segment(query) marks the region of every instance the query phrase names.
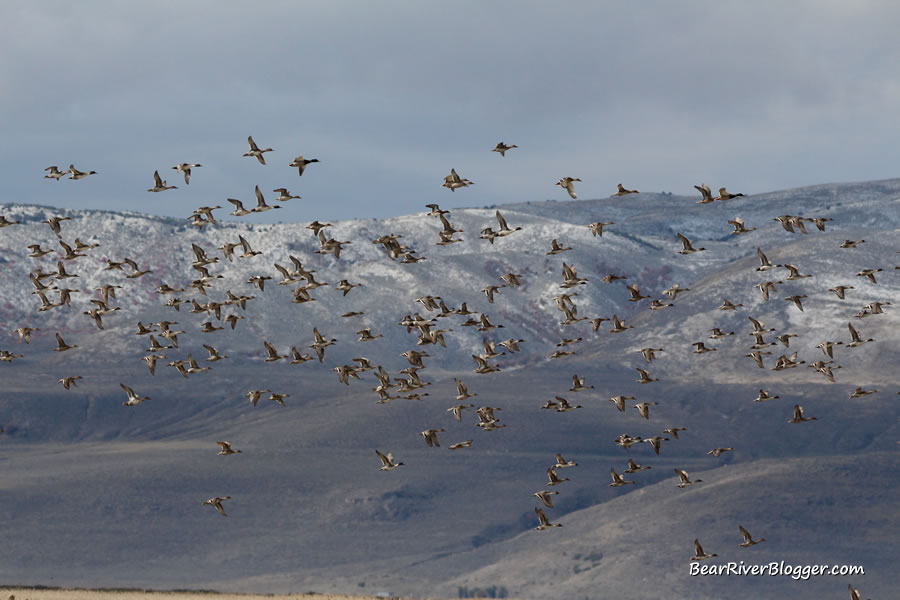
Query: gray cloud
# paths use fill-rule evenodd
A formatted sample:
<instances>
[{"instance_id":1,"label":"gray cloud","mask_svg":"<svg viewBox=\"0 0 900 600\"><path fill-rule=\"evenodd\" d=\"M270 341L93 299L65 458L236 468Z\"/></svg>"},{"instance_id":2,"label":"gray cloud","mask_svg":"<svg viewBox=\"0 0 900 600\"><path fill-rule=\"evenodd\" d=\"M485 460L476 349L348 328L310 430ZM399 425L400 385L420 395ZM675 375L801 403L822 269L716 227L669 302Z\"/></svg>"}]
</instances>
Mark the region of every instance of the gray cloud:
<instances>
[{"instance_id":1,"label":"gray cloud","mask_svg":"<svg viewBox=\"0 0 900 600\"><path fill-rule=\"evenodd\" d=\"M406 214L434 201L453 207L566 196L552 183L566 174L582 178L581 197L607 196L619 181L637 189L689 192L701 181L750 193L828 181L891 177L900 101L899 48L891 41L900 22L900 7L888 2L659 3L486 3L352 2L232 4L207 2L116 3L112 2L4 4L0 15L8 30L0 43L0 115L5 143L1 152L8 176L3 200L144 211L185 217L195 205L224 204L226 196L249 200L257 183L266 191L284 185L305 198L264 216L288 221ZM167 170L171 184L178 179L168 167L184 160L202 162L189 188L149 195L153 169ZM78 183L41 180L43 166L70 163L101 173ZM242 156L249 135L274 149L265 168ZM477 185L451 194L439 185L452 166ZM286 164L299 153L322 159L301 179ZM488 152L499 139L521 146L503 159Z\"/></svg>"}]
</instances>

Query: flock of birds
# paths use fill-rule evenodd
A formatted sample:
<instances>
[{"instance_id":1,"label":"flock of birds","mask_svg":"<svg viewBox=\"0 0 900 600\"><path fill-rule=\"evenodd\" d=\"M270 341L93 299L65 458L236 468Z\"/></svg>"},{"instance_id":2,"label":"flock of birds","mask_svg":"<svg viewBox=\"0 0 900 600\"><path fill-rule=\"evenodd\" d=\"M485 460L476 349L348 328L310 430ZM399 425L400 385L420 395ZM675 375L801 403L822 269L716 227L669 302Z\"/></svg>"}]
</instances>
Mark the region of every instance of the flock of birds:
<instances>
[{"instance_id":1,"label":"flock of birds","mask_svg":"<svg viewBox=\"0 0 900 600\"><path fill-rule=\"evenodd\" d=\"M169 299L164 304L179 312L181 305L190 305L190 312L210 318L200 326L201 332L212 333L228 326L234 330L254 296L227 291L221 300L211 300L208 294L225 275L210 271L221 260L196 243L192 244L194 280L181 286L160 285L155 292ZM82 290L66 287L65 281L79 276L67 267L99 246L96 242L65 241L63 223L71 217L50 217L44 221L55 236L60 250L34 243L28 246L29 258L52 257L56 269L35 268L29 276L41 312L71 306L72 296ZM357 364L332 367L340 382L348 385L366 371L372 371L379 382L373 390L379 404L401 399L420 400L429 394L422 389L432 384L420 378L428 352L412 349L402 354L410 364L395 377L363 356L352 359ZM404 316L397 324L418 335L416 345L447 345L444 338L453 328L439 328L441 318L466 317L460 325L485 334L505 326L492 323L488 314L469 310L466 301L453 308L438 296L424 295L415 300L432 316L422 317L418 311ZM566 326L587 320L596 334L604 321L611 324L610 334L623 333L633 328L617 315L590 318L579 314L573 289L588 283L573 266L562 261L561 292L553 298ZM273 264L277 275L257 274L246 281L264 294L267 280L294 287L292 303L314 302L313 291L330 283L317 280L314 271L292 254L289 265ZM772 370L792 369L805 364L833 382L839 365L834 363L835 347L854 348L874 341L848 322L849 340L826 340L818 345L825 358L809 363L786 351L778 356ZM135 333L149 340L148 352L143 358L152 376L156 374L156 362L167 358L162 351L179 348L179 335L186 334L173 320L148 324L138 321ZM506 427L496 415L502 408L465 402L479 394L469 392L466 383L456 377L456 403L446 409L459 422L467 409L475 409L478 429L490 432ZM784 272L755 286L767 302L785 282L811 278L794 264L775 264L758 248L759 265L755 270L765 277L781 268ZM751 316L753 342L746 355L761 369L778 344L790 349L791 333L766 339L774 330ZM512 337L498 342L484 337L482 353L472 355L477 375L501 370L492 360L504 354L518 352L525 340ZM122 285L108 282L97 289L84 314L103 330L105 318L121 310L111 304ZM685 427L672 426L649 438L622 433L614 442L624 449L647 442L658 456L663 443L678 439ZM424 260L396 234L385 234L374 240L393 261L409 264ZM666 300L654 299L632 284L625 286L633 303L649 300L647 308L658 311L673 306L678 296L690 290L676 284L662 292ZM463 231L451 222L450 212L430 203L428 215L441 223L436 247L460 242ZM315 254L331 254L337 260L350 241L335 240L326 233L330 223L314 222L306 226L321 244ZM824 231L829 218L785 215L774 217L788 233L808 234L806 223ZM249 259L261 254L242 235L218 248L223 260ZM265 339L263 343L265 362L287 361L294 365L315 359L294 345L285 354ZM107 259L105 270L133 281L151 272L125 256L119 261ZM484 227L478 237L492 244L523 229L510 226L498 209L495 214L497 224ZM544 509L552 509L555 490L542 489L534 493L541 506L535 508L539 531L563 526L550 521ZM491 305L502 290L522 286L522 273L501 274L499 282L480 289ZM652 468L629 459L621 473L610 467L611 488L636 483L624 477ZM239 199L227 199L234 207L233 216L239 217L279 208L268 204L257 185L255 207L247 210ZM569 480L557 471L578 466L557 453L555 463L546 469L549 489ZM209 370L189 354L185 359L168 362L183 378ZM189 224L199 228L217 224L213 212L222 206L204 206L193 210ZM311 349L320 363L325 361L326 349L338 342L314 328ZM720 188L716 197L705 183L695 187L701 195L700 205L743 197ZM263 397L284 406L289 394L258 388L245 394L255 407ZM72 164L67 171L47 166L45 178L80 180L96 173L80 171ZM563 339L549 356L550 360L572 355L583 338ZM558 395L541 408L564 413L583 408ZM475 184L452 169L441 186L453 191ZM854 315L858 320L883 313L890 301L870 302ZM150 399L121 382L127 400L122 404L131 408ZM441 426L419 432L428 447L440 447ZM376 448L382 471L391 471L405 464ZM261 149L250 136L246 154L266 166L264 155L273 149ZM706 251L678 232L681 256ZM182 162L173 167L189 186L192 172L203 165ZM787 423L800 424L815 420L797 403ZM729 221L734 236L746 235L756 230L737 217ZM677 467L678 488L685 488L703 482ZM631 405L642 419L650 420L650 409L659 402L642 401ZM229 358L211 344L203 344L209 364ZM883 268L867 268L855 274L874 286ZM625 412L635 397L620 395L608 398L618 411ZM568 391L578 393L595 388L576 374ZM344 279L333 286L345 296L363 284ZM302 176L307 166L320 161L297 156L290 164ZM226 517L224 504L231 496L217 496L204 501ZM564 177L556 183L574 199L576 177ZM152 193L175 190L155 171ZM23 325L15 330L21 341L27 344L38 327ZM367 327L357 331L361 344L384 336ZM696 539L691 560L698 561L718 556L707 553ZM79 348L56 332L57 353ZM560 255L572 249L552 239L546 255ZM585 223L596 238L614 221ZM647 347L639 351L649 365L664 349ZM762 542L738 524L745 548ZM717 351L706 340L693 343L694 353L703 354ZM783 298L801 312L806 294L794 294ZM63 375L58 381L67 390L77 385L80 375ZM242 452L226 441L216 441L224 457ZM276 188L277 203L299 198L286 188ZM847 284L828 289L842 301L854 286ZM646 368L637 368L640 385L657 381ZM716 341L736 334L713 327L709 339ZM0 361L11 362L24 355L0 349ZM718 310L735 311L744 305L725 299ZM779 398L762 388L754 401L763 402ZM493 150L502 156L518 146L500 143ZM640 193L618 185L613 198ZM859 398L879 391L858 387L850 398ZM472 439L449 444L452 451L471 447ZM611 272L601 279L607 284L628 278ZM839 248L853 249L866 240L845 240ZM735 448L718 446L707 453L717 457ZM19 224L0 214L0 228ZM342 317L359 317L363 312L347 312ZM178 294L195 293L190 300ZM851 597L859 597L850 585Z\"/></svg>"}]
</instances>

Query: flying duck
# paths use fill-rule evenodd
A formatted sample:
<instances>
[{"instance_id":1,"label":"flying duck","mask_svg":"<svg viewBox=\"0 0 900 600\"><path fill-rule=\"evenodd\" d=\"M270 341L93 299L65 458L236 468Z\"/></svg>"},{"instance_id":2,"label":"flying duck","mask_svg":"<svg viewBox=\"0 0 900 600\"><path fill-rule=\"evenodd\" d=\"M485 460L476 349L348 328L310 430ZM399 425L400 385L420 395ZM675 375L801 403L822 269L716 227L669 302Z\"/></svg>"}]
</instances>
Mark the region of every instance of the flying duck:
<instances>
[{"instance_id":1,"label":"flying duck","mask_svg":"<svg viewBox=\"0 0 900 600\"><path fill-rule=\"evenodd\" d=\"M452 169L449 175L445 176L442 187L446 187L452 191L458 188L465 187L473 184L473 182L467 179L461 179L454 169Z\"/></svg>"},{"instance_id":2,"label":"flying duck","mask_svg":"<svg viewBox=\"0 0 900 600\"><path fill-rule=\"evenodd\" d=\"M639 373L640 379L636 382L644 384L660 380L657 378L651 378L646 370L639 368L635 368Z\"/></svg>"},{"instance_id":3,"label":"flying duck","mask_svg":"<svg viewBox=\"0 0 900 600\"><path fill-rule=\"evenodd\" d=\"M856 274L860 277L865 277L869 279L873 283L877 283L875 278L875 274L884 270L879 268L877 269L865 269Z\"/></svg>"},{"instance_id":4,"label":"flying duck","mask_svg":"<svg viewBox=\"0 0 900 600\"><path fill-rule=\"evenodd\" d=\"M848 323L848 327L852 338L850 343L846 344L847 347L857 347L865 343L874 341L873 337L865 340L862 339L856 329L852 325L852 323Z\"/></svg>"},{"instance_id":5,"label":"flying duck","mask_svg":"<svg viewBox=\"0 0 900 600\"><path fill-rule=\"evenodd\" d=\"M547 486L554 486L570 479L568 478L561 478L558 476L554 467L547 468L548 481Z\"/></svg>"},{"instance_id":6,"label":"flying duck","mask_svg":"<svg viewBox=\"0 0 900 600\"><path fill-rule=\"evenodd\" d=\"M686 431L688 428L682 427L673 426L663 430L663 433L670 434L676 439L680 439L678 433L680 431Z\"/></svg>"},{"instance_id":7,"label":"flying duck","mask_svg":"<svg viewBox=\"0 0 900 600\"><path fill-rule=\"evenodd\" d=\"M298 168L299 176L302 176L308 164L320 162L320 159L305 159L301 154L293 159L289 166ZM299 199L299 196L295 197Z\"/></svg>"},{"instance_id":8,"label":"flying duck","mask_svg":"<svg viewBox=\"0 0 900 600\"><path fill-rule=\"evenodd\" d=\"M677 233L677 237L681 242L683 248L678 253L684 255L706 250L703 248L694 248L691 241L681 233Z\"/></svg>"},{"instance_id":9,"label":"flying duck","mask_svg":"<svg viewBox=\"0 0 900 600\"><path fill-rule=\"evenodd\" d=\"M518 146L514 144L512 145L508 145L503 142L499 142L491 152L497 152L503 157L505 157L505 153L506 151L514 148L518 148Z\"/></svg>"},{"instance_id":10,"label":"flying duck","mask_svg":"<svg viewBox=\"0 0 900 600\"><path fill-rule=\"evenodd\" d=\"M669 441L669 438L658 436L653 436L653 437L639 441L650 443L653 448L654 448L655 454L659 455L660 448L661 444L661 441Z\"/></svg>"},{"instance_id":11,"label":"flying duck","mask_svg":"<svg viewBox=\"0 0 900 600\"><path fill-rule=\"evenodd\" d=\"M595 222L588 225L590 227L593 237L601 236L602 238L604 226L610 225L614 225L614 222Z\"/></svg>"},{"instance_id":12,"label":"flying duck","mask_svg":"<svg viewBox=\"0 0 900 600\"><path fill-rule=\"evenodd\" d=\"M711 190L707 184L704 183L699 186L695 185L693 187L698 190L701 194L701 200L697 203L703 204L712 203L714 200Z\"/></svg>"},{"instance_id":13,"label":"flying duck","mask_svg":"<svg viewBox=\"0 0 900 600\"><path fill-rule=\"evenodd\" d=\"M613 482L608 485L611 487L618 487L622 486L626 484L634 484L634 481L626 481L623 476L617 473L614 468L610 468L610 472Z\"/></svg>"},{"instance_id":14,"label":"flying duck","mask_svg":"<svg viewBox=\"0 0 900 600\"><path fill-rule=\"evenodd\" d=\"M386 456L376 449L375 451L382 463L382 467L378 470L383 471L390 471L405 464L401 462L394 463L392 452L388 452Z\"/></svg>"},{"instance_id":15,"label":"flying duck","mask_svg":"<svg viewBox=\"0 0 900 600\"><path fill-rule=\"evenodd\" d=\"M753 402L762 402L774 399L778 399L780 397L776 395L772 397L766 390L760 389L757 397Z\"/></svg>"},{"instance_id":16,"label":"flying duck","mask_svg":"<svg viewBox=\"0 0 900 600\"><path fill-rule=\"evenodd\" d=\"M196 168L203 167L199 164L189 164L184 162L170 168L182 173L183 173L185 184L189 184L190 179L191 175L191 169Z\"/></svg>"},{"instance_id":17,"label":"flying duck","mask_svg":"<svg viewBox=\"0 0 900 600\"><path fill-rule=\"evenodd\" d=\"M268 148L261 150L253 140L252 136L248 136L248 142L250 150L242 155L246 157L251 156L256 157L259 162L264 165L266 164L264 157L264 153L272 151L272 148Z\"/></svg>"},{"instance_id":18,"label":"flying duck","mask_svg":"<svg viewBox=\"0 0 900 600\"><path fill-rule=\"evenodd\" d=\"M734 448L729 447L725 448L719 447L721 448L716 448L707 452L707 454L716 457L718 457L725 452L734 450Z\"/></svg>"},{"instance_id":19,"label":"flying duck","mask_svg":"<svg viewBox=\"0 0 900 600\"><path fill-rule=\"evenodd\" d=\"M223 516L227 516L222 504L223 501L231 499L230 495L223 497L215 497L207 500L202 503L204 505L209 505L214 506L219 513Z\"/></svg>"},{"instance_id":20,"label":"flying duck","mask_svg":"<svg viewBox=\"0 0 900 600\"><path fill-rule=\"evenodd\" d=\"M70 163L69 169L65 172L71 174L69 178L71 180L79 180L87 177L90 175L96 174L96 171L83 172L76 169L74 165Z\"/></svg>"},{"instance_id":21,"label":"flying duck","mask_svg":"<svg viewBox=\"0 0 900 600\"><path fill-rule=\"evenodd\" d=\"M148 397L141 397L136 394L133 389L128 386L124 384L120 383L120 387L126 392L128 399L126 402L123 402L123 406L134 406L142 402L151 399Z\"/></svg>"},{"instance_id":22,"label":"flying duck","mask_svg":"<svg viewBox=\"0 0 900 600\"><path fill-rule=\"evenodd\" d=\"M538 530L542 530L554 527L562 527L562 524L554 524L550 523L543 511L539 508L534 508L535 513L538 515L539 521L539 526L534 529Z\"/></svg>"},{"instance_id":23,"label":"flying duck","mask_svg":"<svg viewBox=\"0 0 900 600\"><path fill-rule=\"evenodd\" d=\"M623 472L628 474L652 468L651 466L647 465L647 466L636 464L630 457L628 460L628 468Z\"/></svg>"},{"instance_id":24,"label":"flying duck","mask_svg":"<svg viewBox=\"0 0 900 600\"><path fill-rule=\"evenodd\" d=\"M288 201L292 199L301 199L301 196L291 195L288 189L283 187L272 190L280 195L274 199L277 201L284 202Z\"/></svg>"},{"instance_id":25,"label":"flying duck","mask_svg":"<svg viewBox=\"0 0 900 600\"><path fill-rule=\"evenodd\" d=\"M634 400L636 397L624 396L619 395L609 398L609 401L614 403L617 409L621 412L625 412L625 404L624 404L626 400Z\"/></svg>"},{"instance_id":26,"label":"flying duck","mask_svg":"<svg viewBox=\"0 0 900 600\"><path fill-rule=\"evenodd\" d=\"M756 230L756 227L746 228L743 220L739 217L735 217L733 220L729 220L728 223L734 227L734 230L730 233L734 235L739 235L751 232Z\"/></svg>"},{"instance_id":27,"label":"flying duck","mask_svg":"<svg viewBox=\"0 0 900 600\"><path fill-rule=\"evenodd\" d=\"M549 497L552 495L557 495L560 493L557 491L553 491L541 490L543 491L535 492L533 495L539 499L543 505L549 508L553 508L552 499Z\"/></svg>"},{"instance_id":28,"label":"flying duck","mask_svg":"<svg viewBox=\"0 0 900 600\"><path fill-rule=\"evenodd\" d=\"M677 485L677 487L682 488L704 481L700 479L690 480L688 472L682 469L675 468L674 471L679 477L680 481Z\"/></svg>"},{"instance_id":29,"label":"flying duck","mask_svg":"<svg viewBox=\"0 0 900 600\"><path fill-rule=\"evenodd\" d=\"M728 192L725 187L719 188L719 196L713 199L716 201L723 201L738 197L742 197L745 195L742 193L732 194Z\"/></svg>"},{"instance_id":30,"label":"flying duck","mask_svg":"<svg viewBox=\"0 0 900 600\"><path fill-rule=\"evenodd\" d=\"M698 539L695 539L694 544L695 553L690 560L695 561L699 561L717 556L717 554L709 554L704 552L700 544Z\"/></svg>"},{"instance_id":31,"label":"flying duck","mask_svg":"<svg viewBox=\"0 0 900 600\"><path fill-rule=\"evenodd\" d=\"M573 184L575 181L582 182L579 178L566 177L559 180L555 185L562 187L566 190L572 199L576 199L576 194L575 189ZM602 232L602 225L601 230Z\"/></svg>"},{"instance_id":32,"label":"flying duck","mask_svg":"<svg viewBox=\"0 0 900 600\"><path fill-rule=\"evenodd\" d=\"M55 335L57 343L57 347L54 350L58 352L63 352L78 347L78 344L69 345L64 342L60 334L57 332Z\"/></svg>"},{"instance_id":33,"label":"flying duck","mask_svg":"<svg viewBox=\"0 0 900 600\"><path fill-rule=\"evenodd\" d=\"M243 452L240 450L236 450L232 449L231 444L226 441L216 441L216 445L220 446L221 450L217 455L225 455L225 456Z\"/></svg>"},{"instance_id":34,"label":"flying duck","mask_svg":"<svg viewBox=\"0 0 900 600\"><path fill-rule=\"evenodd\" d=\"M162 180L157 169L154 173L155 186L146 190L149 192L160 192L171 189L177 189L176 186L167 186L167 182Z\"/></svg>"},{"instance_id":35,"label":"flying duck","mask_svg":"<svg viewBox=\"0 0 900 600\"><path fill-rule=\"evenodd\" d=\"M749 547L758 543L766 541L764 537L757 540L753 540L751 535L746 529L739 525L739 529L744 541L739 545L742 547Z\"/></svg>"},{"instance_id":36,"label":"flying duck","mask_svg":"<svg viewBox=\"0 0 900 600\"><path fill-rule=\"evenodd\" d=\"M644 418L649 420L649 407L655 405L659 404L656 402L643 402L635 405L634 404L634 408L638 409L640 416Z\"/></svg>"},{"instance_id":37,"label":"flying duck","mask_svg":"<svg viewBox=\"0 0 900 600\"><path fill-rule=\"evenodd\" d=\"M632 194L637 194L640 192L637 190L632 190L626 189L620 182L617 186L617 191L610 197L615 197L627 195Z\"/></svg>"},{"instance_id":38,"label":"flying duck","mask_svg":"<svg viewBox=\"0 0 900 600\"><path fill-rule=\"evenodd\" d=\"M815 417L803 417L803 407L798 404L794 406L793 413L793 419L789 420L788 423L795 424L818 419Z\"/></svg>"},{"instance_id":39,"label":"flying duck","mask_svg":"<svg viewBox=\"0 0 900 600\"><path fill-rule=\"evenodd\" d=\"M439 447L440 445L437 437L437 433L446 431L442 428L438 429L427 429L419 433L422 435L429 447Z\"/></svg>"},{"instance_id":40,"label":"flying duck","mask_svg":"<svg viewBox=\"0 0 900 600\"><path fill-rule=\"evenodd\" d=\"M44 169L44 171L49 171L49 173L43 177L46 178L52 178L58 181L67 174L67 172L59 171L57 166L53 165Z\"/></svg>"},{"instance_id":41,"label":"flying duck","mask_svg":"<svg viewBox=\"0 0 900 600\"><path fill-rule=\"evenodd\" d=\"M571 460L567 462L559 452L556 456L556 463L553 468L561 468L576 467L577 463Z\"/></svg>"}]
</instances>

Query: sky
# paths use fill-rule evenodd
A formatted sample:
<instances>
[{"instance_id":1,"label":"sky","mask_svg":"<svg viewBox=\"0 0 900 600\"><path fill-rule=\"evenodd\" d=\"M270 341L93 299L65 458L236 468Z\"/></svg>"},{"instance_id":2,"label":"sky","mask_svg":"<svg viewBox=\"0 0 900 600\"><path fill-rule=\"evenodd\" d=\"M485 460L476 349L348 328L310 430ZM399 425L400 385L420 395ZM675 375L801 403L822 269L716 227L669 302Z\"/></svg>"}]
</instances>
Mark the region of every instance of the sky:
<instances>
[{"instance_id":1,"label":"sky","mask_svg":"<svg viewBox=\"0 0 900 600\"><path fill-rule=\"evenodd\" d=\"M555 182L564 176L579 177L579 199L608 197L619 183L640 191L694 194L695 183L749 194L822 183L897 177L900 103L900 4L887 1L716 1L426 2L422 1L220 2L191 1L103 2L0 2L0 124L4 180L0 201L140 212L184 218L197 206L221 205L223 218L232 208L226 197L254 205L254 185L259 185L270 202L279 186L303 197L268 213L241 218L250 222L297 222L415 214L431 202L449 208L569 198ZM99 174L79 181L43 179L44 167L70 165ZM452 167L475 185L452 192L440 186ZM248 135L267 148L266 167L245 156ZM200 163L187 187L172 166L182 162ZM320 160L301 176L288 164L299 154ZM148 194L156 169L176 190ZM490 151L498 141L520 146L503 157Z\"/></svg>"}]
</instances>

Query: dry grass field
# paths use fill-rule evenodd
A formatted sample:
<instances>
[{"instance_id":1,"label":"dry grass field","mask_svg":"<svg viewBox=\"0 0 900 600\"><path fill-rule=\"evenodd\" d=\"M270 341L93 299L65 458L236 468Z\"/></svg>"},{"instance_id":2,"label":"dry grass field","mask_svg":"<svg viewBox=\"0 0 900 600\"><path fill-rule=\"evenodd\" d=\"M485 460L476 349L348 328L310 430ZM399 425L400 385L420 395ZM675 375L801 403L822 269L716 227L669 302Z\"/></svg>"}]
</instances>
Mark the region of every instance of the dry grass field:
<instances>
[{"instance_id":1,"label":"dry grass field","mask_svg":"<svg viewBox=\"0 0 900 600\"><path fill-rule=\"evenodd\" d=\"M204 592L183 592L127 590L48 589L8 588L3 586L0 590L0 600L264 600L371 600L378 597L370 595L298 594L276 595L236 594ZM419 600L430 600L422 598Z\"/></svg>"}]
</instances>

